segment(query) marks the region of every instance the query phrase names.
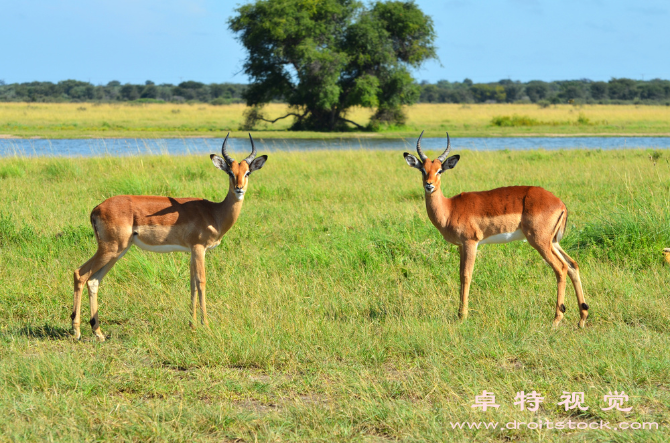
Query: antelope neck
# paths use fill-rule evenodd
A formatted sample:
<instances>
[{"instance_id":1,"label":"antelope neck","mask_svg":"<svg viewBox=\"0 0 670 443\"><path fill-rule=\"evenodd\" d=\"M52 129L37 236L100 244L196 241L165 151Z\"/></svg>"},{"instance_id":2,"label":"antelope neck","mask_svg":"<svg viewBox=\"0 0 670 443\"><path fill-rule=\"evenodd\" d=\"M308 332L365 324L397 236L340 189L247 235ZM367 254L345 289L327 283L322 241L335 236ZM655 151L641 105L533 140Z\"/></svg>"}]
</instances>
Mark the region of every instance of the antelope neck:
<instances>
[{"instance_id":1,"label":"antelope neck","mask_svg":"<svg viewBox=\"0 0 670 443\"><path fill-rule=\"evenodd\" d=\"M239 200L235 194L234 187L232 184L225 198L222 202L218 203L218 211L217 221L219 225L219 229L221 233L227 232L233 225L236 221L241 211L244 199Z\"/></svg>"},{"instance_id":2,"label":"antelope neck","mask_svg":"<svg viewBox=\"0 0 670 443\"><path fill-rule=\"evenodd\" d=\"M450 214L450 203L449 199L444 197L440 187L436 186L435 190L431 194L426 193L425 200L428 215L431 221L438 229L446 224Z\"/></svg>"}]
</instances>

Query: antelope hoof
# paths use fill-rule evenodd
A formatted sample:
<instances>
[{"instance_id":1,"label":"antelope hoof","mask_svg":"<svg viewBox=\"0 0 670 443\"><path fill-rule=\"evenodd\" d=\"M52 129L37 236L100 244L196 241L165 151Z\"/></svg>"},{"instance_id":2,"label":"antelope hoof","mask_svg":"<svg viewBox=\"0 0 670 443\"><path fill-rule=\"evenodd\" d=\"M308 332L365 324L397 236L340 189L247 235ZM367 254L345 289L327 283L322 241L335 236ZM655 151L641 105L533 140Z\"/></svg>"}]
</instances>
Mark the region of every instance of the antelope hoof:
<instances>
[{"instance_id":1,"label":"antelope hoof","mask_svg":"<svg viewBox=\"0 0 670 443\"><path fill-rule=\"evenodd\" d=\"M100 329L94 331L95 336L98 341L103 342L106 340L104 335Z\"/></svg>"},{"instance_id":2,"label":"antelope hoof","mask_svg":"<svg viewBox=\"0 0 670 443\"><path fill-rule=\"evenodd\" d=\"M81 334L79 329L77 328L76 327L73 331L73 339L76 340L80 340L81 338Z\"/></svg>"},{"instance_id":3,"label":"antelope hoof","mask_svg":"<svg viewBox=\"0 0 670 443\"><path fill-rule=\"evenodd\" d=\"M556 329L559 325L559 324L564 317L563 313L565 312L565 306L562 304L557 307L555 314L555 318L554 318L552 326Z\"/></svg>"},{"instance_id":4,"label":"antelope hoof","mask_svg":"<svg viewBox=\"0 0 670 443\"><path fill-rule=\"evenodd\" d=\"M586 321L585 319L581 319L578 323L578 327L581 329L583 329L585 326L585 321Z\"/></svg>"}]
</instances>

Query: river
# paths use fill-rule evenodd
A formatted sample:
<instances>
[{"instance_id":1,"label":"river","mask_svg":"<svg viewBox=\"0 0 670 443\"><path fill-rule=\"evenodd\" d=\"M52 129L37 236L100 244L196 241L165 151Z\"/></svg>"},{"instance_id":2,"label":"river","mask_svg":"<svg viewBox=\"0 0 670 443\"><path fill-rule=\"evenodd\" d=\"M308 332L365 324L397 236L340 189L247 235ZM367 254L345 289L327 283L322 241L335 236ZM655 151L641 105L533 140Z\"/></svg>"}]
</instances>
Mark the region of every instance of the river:
<instances>
[{"instance_id":1,"label":"river","mask_svg":"<svg viewBox=\"0 0 670 443\"><path fill-rule=\"evenodd\" d=\"M0 139L0 157L15 156L65 156L70 157L152 155L178 155L219 153L223 139L215 138L129 139L125 138L111 139L94 138L86 139ZM568 149L601 149L606 150L631 148L662 149L670 149L670 137L519 137L497 138L466 138L452 138L452 150L475 150L479 151L543 149L547 150ZM262 152L285 151L341 150L356 150L360 149L379 150L413 151L416 142L416 138L364 138L313 139L255 139L257 148ZM246 153L250 150L248 138L231 138L229 142L231 152ZM425 138L422 142L422 147L427 150L438 150L446 147L446 138Z\"/></svg>"}]
</instances>

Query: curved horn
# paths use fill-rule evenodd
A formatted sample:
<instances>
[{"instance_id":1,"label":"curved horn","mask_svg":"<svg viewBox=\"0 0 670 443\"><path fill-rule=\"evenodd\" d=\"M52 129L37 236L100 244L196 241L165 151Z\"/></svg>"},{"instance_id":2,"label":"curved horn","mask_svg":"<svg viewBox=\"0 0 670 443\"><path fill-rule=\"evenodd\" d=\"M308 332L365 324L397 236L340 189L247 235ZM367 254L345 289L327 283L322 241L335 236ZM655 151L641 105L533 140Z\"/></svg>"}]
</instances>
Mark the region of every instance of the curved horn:
<instances>
[{"instance_id":1,"label":"curved horn","mask_svg":"<svg viewBox=\"0 0 670 443\"><path fill-rule=\"evenodd\" d=\"M416 149L418 154L421 161L424 162L427 160L427 157L423 152L420 146L421 139L423 135L424 131L423 130L418 140L417 141Z\"/></svg>"},{"instance_id":2,"label":"curved horn","mask_svg":"<svg viewBox=\"0 0 670 443\"><path fill-rule=\"evenodd\" d=\"M234 160L227 154L226 149L226 144L230 133L228 133L224 140L222 147L222 156L228 165L232 165L232 164Z\"/></svg>"},{"instance_id":3,"label":"curved horn","mask_svg":"<svg viewBox=\"0 0 670 443\"><path fill-rule=\"evenodd\" d=\"M441 162L439 163L444 163L451 149L450 140L448 132L447 133L447 141L448 139L447 147L443 153L439 156L436 158Z\"/></svg>"},{"instance_id":4,"label":"curved horn","mask_svg":"<svg viewBox=\"0 0 670 443\"><path fill-rule=\"evenodd\" d=\"M252 150L251 154L246 158L242 161L246 161L248 165L251 165L252 161L255 159L257 151L256 150L253 139L250 133L249 132L250 143L251 141Z\"/></svg>"}]
</instances>

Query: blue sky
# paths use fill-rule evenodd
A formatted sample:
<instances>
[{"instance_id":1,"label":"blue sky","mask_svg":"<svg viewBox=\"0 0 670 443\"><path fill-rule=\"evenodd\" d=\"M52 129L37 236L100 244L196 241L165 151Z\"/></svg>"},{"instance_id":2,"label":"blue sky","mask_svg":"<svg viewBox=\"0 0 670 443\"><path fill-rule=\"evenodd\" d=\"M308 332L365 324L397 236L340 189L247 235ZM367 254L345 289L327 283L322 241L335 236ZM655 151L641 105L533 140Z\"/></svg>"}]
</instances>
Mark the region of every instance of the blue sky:
<instances>
[{"instance_id":1,"label":"blue sky","mask_svg":"<svg viewBox=\"0 0 670 443\"><path fill-rule=\"evenodd\" d=\"M178 83L185 80L246 83L248 79L240 72L246 53L227 27L227 20L244 1L172 0L101 0L92 2L79 0L25 0L2 2L0 24L0 39L3 43L0 65L0 79L8 83L76 79L103 85L112 80L135 83L151 80L157 83ZM659 78L670 79L670 2L653 0L624 1L586 0L482 0L478 1L456 0L438 1L416 0L422 10L433 17L437 34L436 44L440 61L428 62L414 74L416 79L434 82L438 80L460 81L467 77L476 82L488 82L508 78L525 81L536 79L548 81L587 78L594 80L608 80L613 77L644 79Z\"/></svg>"}]
</instances>

